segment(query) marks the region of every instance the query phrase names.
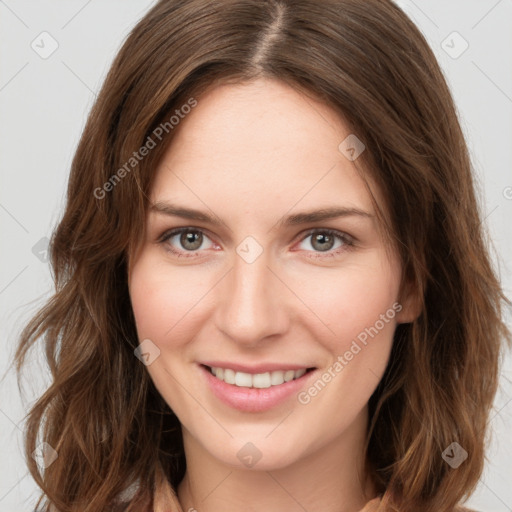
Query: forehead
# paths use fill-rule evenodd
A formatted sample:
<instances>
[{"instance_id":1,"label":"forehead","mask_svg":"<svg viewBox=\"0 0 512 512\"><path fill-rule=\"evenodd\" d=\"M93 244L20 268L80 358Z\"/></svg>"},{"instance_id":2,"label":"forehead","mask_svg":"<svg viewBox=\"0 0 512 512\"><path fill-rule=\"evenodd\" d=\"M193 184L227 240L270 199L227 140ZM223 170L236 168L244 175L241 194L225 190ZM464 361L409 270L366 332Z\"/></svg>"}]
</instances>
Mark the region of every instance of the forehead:
<instances>
[{"instance_id":1,"label":"forehead","mask_svg":"<svg viewBox=\"0 0 512 512\"><path fill-rule=\"evenodd\" d=\"M338 205L374 211L370 195L355 166L339 148L340 144L353 134L340 116L328 106L281 82L267 79L260 79L253 82L235 85L222 85L211 89L197 99L198 104L181 122L157 169L151 195L152 201L181 199L198 207L206 207L214 211L221 210L228 215L239 217L244 211L249 216L257 214L259 220L268 212L269 221L293 208L302 210L312 207Z\"/></svg>"}]
</instances>

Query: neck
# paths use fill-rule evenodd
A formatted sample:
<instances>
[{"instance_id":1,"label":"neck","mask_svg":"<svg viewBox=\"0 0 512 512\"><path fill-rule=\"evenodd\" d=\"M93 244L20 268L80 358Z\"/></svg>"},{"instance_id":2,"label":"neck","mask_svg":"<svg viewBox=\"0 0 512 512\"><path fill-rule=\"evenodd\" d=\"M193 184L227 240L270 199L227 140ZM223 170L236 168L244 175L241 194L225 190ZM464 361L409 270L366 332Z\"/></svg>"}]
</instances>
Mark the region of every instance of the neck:
<instances>
[{"instance_id":1,"label":"neck","mask_svg":"<svg viewBox=\"0 0 512 512\"><path fill-rule=\"evenodd\" d=\"M183 437L188 470L178 488L178 497L184 512L196 509L205 512L238 512L242 510L253 512L281 512L285 510L335 512L356 512L362 509L369 499L375 497L375 490L370 478L365 473L363 454L367 421L366 407L348 429L339 436L327 442L307 455L286 466L267 471L257 470L257 466L251 469L242 469L225 465L213 457L183 428Z\"/></svg>"}]
</instances>

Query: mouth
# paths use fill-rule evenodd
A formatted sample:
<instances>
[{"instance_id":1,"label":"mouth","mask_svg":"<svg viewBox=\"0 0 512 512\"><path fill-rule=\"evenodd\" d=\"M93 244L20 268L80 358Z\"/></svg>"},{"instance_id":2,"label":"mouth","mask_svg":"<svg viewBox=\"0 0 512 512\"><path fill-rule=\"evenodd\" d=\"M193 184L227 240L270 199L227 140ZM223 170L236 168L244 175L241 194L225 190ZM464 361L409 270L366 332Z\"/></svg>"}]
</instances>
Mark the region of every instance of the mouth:
<instances>
[{"instance_id":1,"label":"mouth","mask_svg":"<svg viewBox=\"0 0 512 512\"><path fill-rule=\"evenodd\" d=\"M247 413L263 413L288 402L312 381L315 377L317 368L297 366L279 369L274 365L265 367L253 368L248 371L240 371L241 367L237 369L229 368L229 364L215 364L210 365L204 364L198 364L203 381L214 397L231 408ZM249 370L248 366L242 369Z\"/></svg>"},{"instance_id":2,"label":"mouth","mask_svg":"<svg viewBox=\"0 0 512 512\"><path fill-rule=\"evenodd\" d=\"M226 368L213 366L201 365L205 368L216 378L228 384L239 387L263 389L281 385L287 382L298 379L307 373L314 370L316 368L300 368L295 370L291 369L270 371L258 373L253 373L238 371L231 368Z\"/></svg>"}]
</instances>

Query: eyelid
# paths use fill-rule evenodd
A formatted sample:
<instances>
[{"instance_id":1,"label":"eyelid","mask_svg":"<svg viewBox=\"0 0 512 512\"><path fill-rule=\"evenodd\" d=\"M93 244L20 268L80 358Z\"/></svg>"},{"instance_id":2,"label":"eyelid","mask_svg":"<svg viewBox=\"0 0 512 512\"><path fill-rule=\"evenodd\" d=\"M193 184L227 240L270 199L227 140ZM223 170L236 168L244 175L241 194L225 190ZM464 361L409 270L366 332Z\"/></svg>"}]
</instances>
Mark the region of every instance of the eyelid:
<instances>
[{"instance_id":1,"label":"eyelid","mask_svg":"<svg viewBox=\"0 0 512 512\"><path fill-rule=\"evenodd\" d=\"M194 258L198 258L201 251L188 251L176 249L167 243L170 239L185 232L199 232L211 241L213 245L218 245L206 229L193 226L183 226L181 227L173 228L166 231L159 236L156 242L165 246L165 250L170 253L179 257Z\"/></svg>"},{"instance_id":2,"label":"eyelid","mask_svg":"<svg viewBox=\"0 0 512 512\"><path fill-rule=\"evenodd\" d=\"M180 226L182 227L171 228L165 231L157 238L157 242L163 242L176 235L184 232L191 231L195 231L200 232L205 235L210 239L213 237L209 233L209 231L204 228L193 226Z\"/></svg>"},{"instance_id":3,"label":"eyelid","mask_svg":"<svg viewBox=\"0 0 512 512\"><path fill-rule=\"evenodd\" d=\"M334 236L341 240L343 245L335 250L321 251L304 251L315 255L315 257L329 256L333 256L353 246L356 240L353 236L345 232L330 228L311 228L306 231L298 234L293 243L295 244L303 241L313 234L318 233L322 233ZM187 231L196 231L201 233L209 239L214 245L219 245L213 238L205 228L190 226L183 226L167 230L158 237L157 243L164 244L173 237ZM187 251L174 249L169 245L165 250L179 256L197 258L201 251Z\"/></svg>"},{"instance_id":4,"label":"eyelid","mask_svg":"<svg viewBox=\"0 0 512 512\"><path fill-rule=\"evenodd\" d=\"M321 233L336 237L342 242L342 246L336 249L332 249L325 251L313 251L309 250L304 252L310 253L310 257L318 258L327 257L333 257L351 248L355 245L356 239L347 233L333 228L311 228L304 232L300 233L297 238L297 243L304 241L310 236L316 233Z\"/></svg>"},{"instance_id":5,"label":"eyelid","mask_svg":"<svg viewBox=\"0 0 512 512\"><path fill-rule=\"evenodd\" d=\"M298 235L298 240L302 241L309 236L315 233L325 233L334 236L336 236L343 240L347 242L354 242L355 238L347 233L346 232L331 228L311 228L304 232L303 232Z\"/></svg>"}]
</instances>

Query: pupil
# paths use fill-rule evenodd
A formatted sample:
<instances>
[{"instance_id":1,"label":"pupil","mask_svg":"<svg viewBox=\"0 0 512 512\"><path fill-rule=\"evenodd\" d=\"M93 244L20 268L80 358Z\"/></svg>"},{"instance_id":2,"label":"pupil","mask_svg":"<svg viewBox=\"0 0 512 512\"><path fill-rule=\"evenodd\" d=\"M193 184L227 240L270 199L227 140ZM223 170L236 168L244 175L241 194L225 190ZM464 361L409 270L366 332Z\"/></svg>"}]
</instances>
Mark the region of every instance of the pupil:
<instances>
[{"instance_id":1,"label":"pupil","mask_svg":"<svg viewBox=\"0 0 512 512\"><path fill-rule=\"evenodd\" d=\"M331 247L332 249L333 238L331 235L325 234L317 234L317 235L313 237L313 241L312 244L314 248L321 251L325 251L330 249ZM322 244L327 244L327 248L325 245ZM319 246L316 244L320 244Z\"/></svg>"},{"instance_id":2,"label":"pupil","mask_svg":"<svg viewBox=\"0 0 512 512\"><path fill-rule=\"evenodd\" d=\"M201 246L202 242L202 234L198 232L194 232L188 231L190 232L185 232L181 234L180 241L181 245L187 250L193 250L197 249Z\"/></svg>"}]
</instances>

